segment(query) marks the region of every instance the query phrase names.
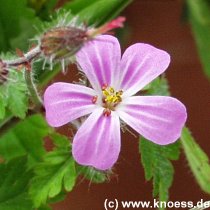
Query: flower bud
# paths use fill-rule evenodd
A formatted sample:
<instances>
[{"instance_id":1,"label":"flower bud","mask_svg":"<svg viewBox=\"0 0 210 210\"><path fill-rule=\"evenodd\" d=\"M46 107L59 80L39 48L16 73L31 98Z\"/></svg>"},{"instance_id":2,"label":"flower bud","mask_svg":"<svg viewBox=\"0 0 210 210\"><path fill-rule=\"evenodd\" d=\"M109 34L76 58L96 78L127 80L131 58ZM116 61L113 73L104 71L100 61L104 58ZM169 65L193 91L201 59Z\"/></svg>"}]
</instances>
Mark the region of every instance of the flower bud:
<instances>
[{"instance_id":1,"label":"flower bud","mask_svg":"<svg viewBox=\"0 0 210 210\"><path fill-rule=\"evenodd\" d=\"M63 27L58 27L51 29L44 33L42 37L41 38L41 47L40 45L41 50L44 55L45 56L53 60L60 60L70 56L74 54L81 48L83 44L87 39L87 35L86 30L81 29L79 28L68 26L61 26Z\"/></svg>"},{"instance_id":2,"label":"flower bud","mask_svg":"<svg viewBox=\"0 0 210 210\"><path fill-rule=\"evenodd\" d=\"M103 25L98 28L88 28L84 26L86 25L81 26L81 25L77 27L73 22L66 25L63 24L66 23L65 18L55 27L48 30L39 38L40 49L45 60L44 59L43 70L47 61L50 65L50 69L53 69L53 62L60 62L62 67L63 72L65 72L65 65L70 61L70 57L78 52L86 42L94 39L98 35L108 32L113 29L123 27L123 23L126 19L123 17L119 17Z\"/></svg>"}]
</instances>

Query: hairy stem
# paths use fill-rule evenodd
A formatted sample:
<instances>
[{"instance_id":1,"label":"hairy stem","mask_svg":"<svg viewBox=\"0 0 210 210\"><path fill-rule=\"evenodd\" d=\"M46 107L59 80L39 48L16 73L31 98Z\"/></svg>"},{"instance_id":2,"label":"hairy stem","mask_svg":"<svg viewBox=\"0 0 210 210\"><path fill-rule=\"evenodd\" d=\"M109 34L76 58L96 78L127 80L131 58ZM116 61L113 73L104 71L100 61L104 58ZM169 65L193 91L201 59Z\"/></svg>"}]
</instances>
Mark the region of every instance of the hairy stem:
<instances>
[{"instance_id":1,"label":"hairy stem","mask_svg":"<svg viewBox=\"0 0 210 210\"><path fill-rule=\"evenodd\" d=\"M33 102L35 106L33 110L29 110L28 115L27 113L28 116L37 111L40 111L42 108L42 101L39 95L36 87L33 81L33 75L31 71L27 70L26 69L24 74L25 78L25 81L30 95ZM29 62L29 64L42 53L41 52L40 46L37 46L22 56L21 57L10 60L4 60L0 61L5 65L6 68L13 67L17 67L21 65L27 65ZM21 120L11 115L5 121L0 124L0 136L1 136L9 129L17 124L17 123Z\"/></svg>"},{"instance_id":2,"label":"hairy stem","mask_svg":"<svg viewBox=\"0 0 210 210\"><path fill-rule=\"evenodd\" d=\"M41 50L39 46L36 47L25 54L24 53L23 57L18 58L11 60L3 60L3 62L6 66L7 67L13 67L28 63L29 62L31 61L38 56L41 52Z\"/></svg>"},{"instance_id":3,"label":"hairy stem","mask_svg":"<svg viewBox=\"0 0 210 210\"><path fill-rule=\"evenodd\" d=\"M32 61L34 59L41 53L40 46L37 46L25 54L24 54L19 58L12 60L5 60L3 61L4 65L6 65L7 69L9 67L14 67L22 65L26 65ZM42 101L39 95L36 87L33 81L33 75L32 70L28 70L26 69L24 73L25 79L26 84L30 95L33 102L35 106L35 109L39 109L42 105Z\"/></svg>"},{"instance_id":4,"label":"hairy stem","mask_svg":"<svg viewBox=\"0 0 210 210\"><path fill-rule=\"evenodd\" d=\"M33 76L32 71L26 70L25 70L24 74L25 80L29 93L31 97L32 102L34 103L35 107L34 109L37 110L41 108L43 103L41 98L38 93L36 86L33 81Z\"/></svg>"}]
</instances>

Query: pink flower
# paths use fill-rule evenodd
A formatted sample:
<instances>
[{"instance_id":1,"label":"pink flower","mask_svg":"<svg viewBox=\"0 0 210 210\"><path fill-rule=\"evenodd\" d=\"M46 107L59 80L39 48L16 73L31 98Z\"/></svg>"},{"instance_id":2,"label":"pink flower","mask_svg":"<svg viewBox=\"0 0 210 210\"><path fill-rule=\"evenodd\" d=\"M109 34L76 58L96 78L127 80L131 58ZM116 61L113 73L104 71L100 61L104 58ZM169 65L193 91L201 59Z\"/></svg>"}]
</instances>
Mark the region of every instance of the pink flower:
<instances>
[{"instance_id":1,"label":"pink flower","mask_svg":"<svg viewBox=\"0 0 210 210\"><path fill-rule=\"evenodd\" d=\"M115 37L107 35L102 35L86 44L76 55L77 61L81 68L91 83L92 88L79 85L59 82L48 87L44 95L44 102L46 110L46 118L49 124L54 127L59 127L85 115L89 115L77 132L73 140L72 152L75 159L79 164L91 166L101 170L105 170L111 168L118 158L121 146L120 121L122 120L135 130L141 135L157 144L164 145L175 142L179 138L187 117L185 106L175 98L163 96L132 96L165 71L170 62L170 56L164 51L158 49L148 44L138 43L131 46L127 49L121 59L121 52L119 42Z\"/></svg>"}]
</instances>

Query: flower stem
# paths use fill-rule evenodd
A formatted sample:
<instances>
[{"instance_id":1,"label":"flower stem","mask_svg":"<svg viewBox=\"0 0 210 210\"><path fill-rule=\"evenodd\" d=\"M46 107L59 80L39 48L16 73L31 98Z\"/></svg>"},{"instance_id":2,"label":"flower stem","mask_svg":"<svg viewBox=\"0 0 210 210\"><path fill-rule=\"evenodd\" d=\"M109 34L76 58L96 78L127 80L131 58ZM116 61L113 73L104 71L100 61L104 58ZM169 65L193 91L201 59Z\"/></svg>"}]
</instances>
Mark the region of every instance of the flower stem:
<instances>
[{"instance_id":1,"label":"flower stem","mask_svg":"<svg viewBox=\"0 0 210 210\"><path fill-rule=\"evenodd\" d=\"M30 71L26 69L24 73L25 80L29 93L31 97L32 102L34 103L35 107L34 109L37 110L41 108L43 104L41 97L40 97L37 89L35 84L34 83L33 79L33 75L32 71Z\"/></svg>"},{"instance_id":2,"label":"flower stem","mask_svg":"<svg viewBox=\"0 0 210 210\"><path fill-rule=\"evenodd\" d=\"M28 62L30 62L40 54L41 52L40 46L38 46L34 48L25 54L24 55L23 57L18 58L11 60L3 60L3 63L6 64L6 67L13 67L18 66L24 64Z\"/></svg>"},{"instance_id":3,"label":"flower stem","mask_svg":"<svg viewBox=\"0 0 210 210\"><path fill-rule=\"evenodd\" d=\"M26 65L31 63L33 59L40 55L41 51L40 46L36 46L36 47L32 49L28 52L22 56L18 58L11 60L4 60L2 61L3 63L7 68L12 67L17 67L21 65ZM39 95L37 90L36 86L33 81L33 74L32 70L34 69L30 70L26 69L24 73L25 81L30 95L33 102L35 106L35 110L36 110L40 109L43 103L42 104L42 100Z\"/></svg>"}]
</instances>

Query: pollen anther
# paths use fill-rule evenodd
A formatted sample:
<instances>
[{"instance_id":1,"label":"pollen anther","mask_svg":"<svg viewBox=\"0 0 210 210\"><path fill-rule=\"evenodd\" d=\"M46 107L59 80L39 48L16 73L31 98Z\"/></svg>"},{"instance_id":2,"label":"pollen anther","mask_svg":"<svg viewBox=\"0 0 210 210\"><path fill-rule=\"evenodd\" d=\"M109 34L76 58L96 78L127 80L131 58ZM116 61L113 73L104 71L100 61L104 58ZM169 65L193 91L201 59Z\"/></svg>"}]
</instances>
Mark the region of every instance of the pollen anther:
<instances>
[{"instance_id":1,"label":"pollen anther","mask_svg":"<svg viewBox=\"0 0 210 210\"><path fill-rule=\"evenodd\" d=\"M123 91L121 90L117 92L115 91L113 87L108 87L104 89L102 89L102 92L105 100L104 101L108 103L116 103L121 102L121 97L123 93Z\"/></svg>"},{"instance_id":2,"label":"pollen anther","mask_svg":"<svg viewBox=\"0 0 210 210\"><path fill-rule=\"evenodd\" d=\"M98 96L93 96L92 101L93 105L94 104L97 102Z\"/></svg>"},{"instance_id":3,"label":"pollen anther","mask_svg":"<svg viewBox=\"0 0 210 210\"><path fill-rule=\"evenodd\" d=\"M101 88L103 92L104 89L105 91L108 86L107 84L103 84Z\"/></svg>"},{"instance_id":4,"label":"pollen anther","mask_svg":"<svg viewBox=\"0 0 210 210\"><path fill-rule=\"evenodd\" d=\"M107 108L105 108L103 112L103 114L106 118L107 117L111 115L111 110Z\"/></svg>"},{"instance_id":5,"label":"pollen anther","mask_svg":"<svg viewBox=\"0 0 210 210\"><path fill-rule=\"evenodd\" d=\"M107 85L103 85L102 88L102 95L103 93L102 101L104 108L108 109L113 111L118 104L122 101L122 96L123 92L122 90L118 91L114 91L116 90L112 87Z\"/></svg>"}]
</instances>

